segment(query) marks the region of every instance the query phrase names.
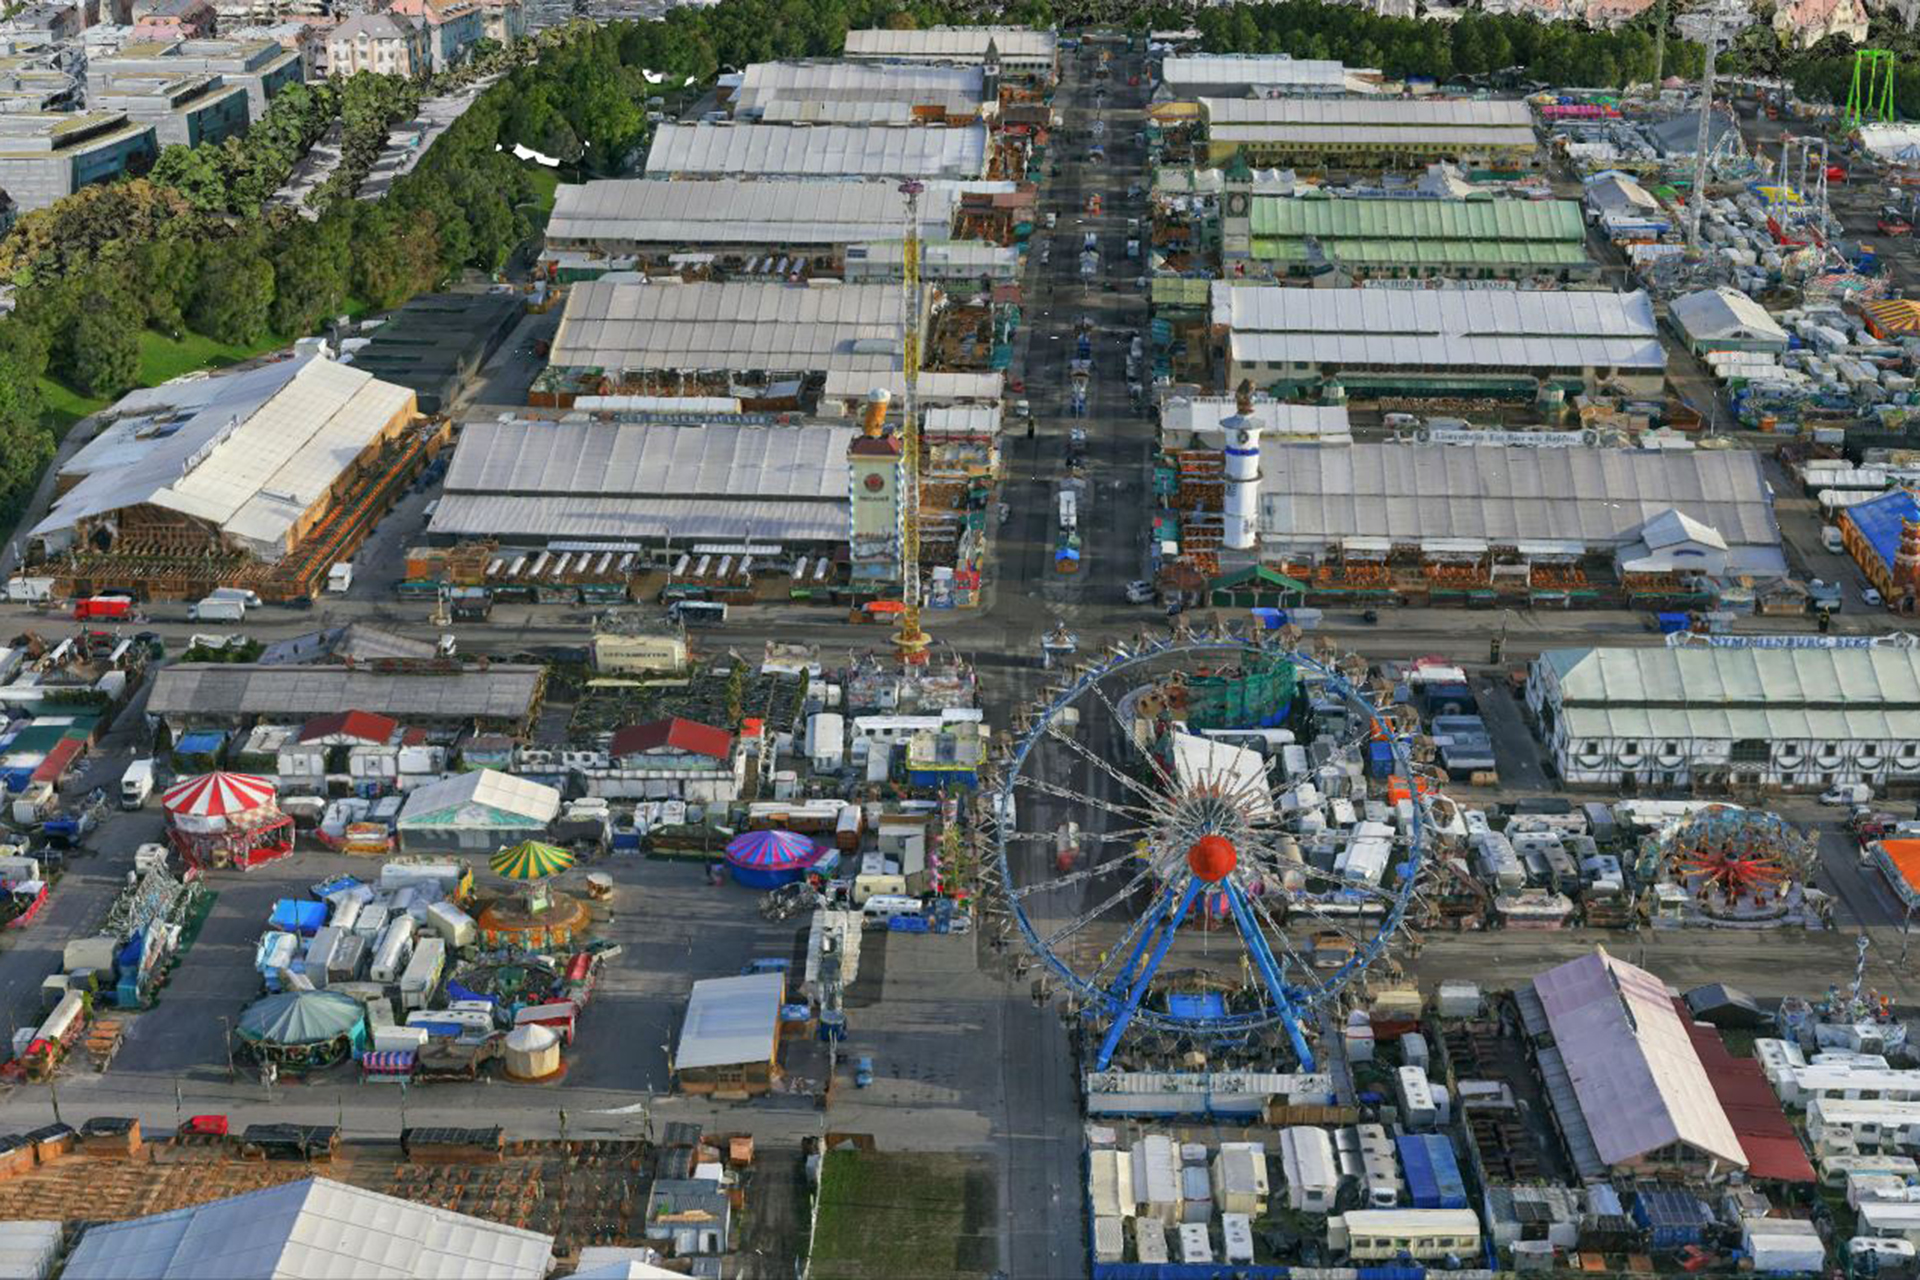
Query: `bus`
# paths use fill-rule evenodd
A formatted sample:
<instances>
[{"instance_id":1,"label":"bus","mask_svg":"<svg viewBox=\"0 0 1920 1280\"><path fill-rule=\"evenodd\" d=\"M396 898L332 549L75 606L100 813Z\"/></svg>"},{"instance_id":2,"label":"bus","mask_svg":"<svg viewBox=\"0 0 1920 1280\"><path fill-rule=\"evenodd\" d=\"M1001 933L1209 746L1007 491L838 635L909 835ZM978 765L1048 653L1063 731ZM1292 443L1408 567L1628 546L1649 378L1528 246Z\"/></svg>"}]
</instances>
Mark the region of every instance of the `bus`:
<instances>
[{"instance_id":1,"label":"bus","mask_svg":"<svg viewBox=\"0 0 1920 1280\"><path fill-rule=\"evenodd\" d=\"M709 626L723 623L728 619L729 606L724 602L677 600L670 605L668 611L669 618L686 626Z\"/></svg>"}]
</instances>

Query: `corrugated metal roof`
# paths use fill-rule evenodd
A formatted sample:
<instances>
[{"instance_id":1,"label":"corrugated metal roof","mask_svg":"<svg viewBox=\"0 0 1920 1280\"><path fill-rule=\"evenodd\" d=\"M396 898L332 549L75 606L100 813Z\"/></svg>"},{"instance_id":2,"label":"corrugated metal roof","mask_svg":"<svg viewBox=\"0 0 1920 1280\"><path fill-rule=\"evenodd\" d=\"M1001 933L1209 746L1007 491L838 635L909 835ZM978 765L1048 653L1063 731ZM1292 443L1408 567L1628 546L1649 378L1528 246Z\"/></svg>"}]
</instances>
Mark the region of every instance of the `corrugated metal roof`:
<instances>
[{"instance_id":1,"label":"corrugated metal roof","mask_svg":"<svg viewBox=\"0 0 1920 1280\"><path fill-rule=\"evenodd\" d=\"M983 100L984 71L980 68L835 62L774 62L749 64L731 100L737 112L751 114L777 103L885 103L908 106L932 105L957 114L977 110Z\"/></svg>"},{"instance_id":2,"label":"corrugated metal roof","mask_svg":"<svg viewBox=\"0 0 1920 1280\"><path fill-rule=\"evenodd\" d=\"M1665 369L1665 349L1657 339L1510 337L1506 336L1454 337L1439 335L1268 333L1233 334L1230 340L1232 359L1239 364L1345 364L1439 368L1463 368L1494 371L1542 369L1574 371L1590 368Z\"/></svg>"},{"instance_id":3,"label":"corrugated metal roof","mask_svg":"<svg viewBox=\"0 0 1920 1280\"><path fill-rule=\"evenodd\" d=\"M1579 202L1567 200L1434 200L1255 196L1249 209L1251 234L1256 237L1344 239L1416 238L1420 240L1519 241L1584 241L1585 232Z\"/></svg>"},{"instance_id":4,"label":"corrugated metal roof","mask_svg":"<svg viewBox=\"0 0 1920 1280\"><path fill-rule=\"evenodd\" d=\"M393 674L341 667L182 663L165 666L155 675L148 706L150 714L216 717L257 715L301 719L347 707L375 708L404 722L437 718L522 719L530 712L541 689L544 667L495 663L488 667L416 674Z\"/></svg>"},{"instance_id":5,"label":"corrugated metal roof","mask_svg":"<svg viewBox=\"0 0 1920 1280\"><path fill-rule=\"evenodd\" d=\"M430 534L459 537L495 537L510 541L585 540L618 544L660 541L672 536L679 543L756 539L798 542L844 542L850 526L846 499L833 501L583 497L558 496L524 497L494 495L450 494L442 498L429 526Z\"/></svg>"},{"instance_id":6,"label":"corrugated metal roof","mask_svg":"<svg viewBox=\"0 0 1920 1280\"><path fill-rule=\"evenodd\" d=\"M810 287L756 282L678 284L597 280L572 286L549 359L557 367L625 369L725 369L791 372L836 368L879 371L897 366L902 296L898 289L882 283Z\"/></svg>"},{"instance_id":7,"label":"corrugated metal roof","mask_svg":"<svg viewBox=\"0 0 1920 1280\"><path fill-rule=\"evenodd\" d=\"M298 518L321 499L373 439L413 402L413 393L362 371L315 356L286 361L243 377L231 396L215 394L200 402L196 415L133 459L129 442L119 437L114 447L126 462L96 470L59 498L31 536L71 529L79 521L140 503L161 506L208 522L269 552L282 544Z\"/></svg>"},{"instance_id":8,"label":"corrugated metal roof","mask_svg":"<svg viewBox=\"0 0 1920 1280\"><path fill-rule=\"evenodd\" d=\"M1426 267L1532 266L1537 268L1585 266L1589 261L1581 242L1549 242L1399 239L1328 239L1319 241L1328 260L1353 265L1373 264ZM1309 258L1305 239L1255 238L1251 246L1254 258L1276 262L1301 262Z\"/></svg>"},{"instance_id":9,"label":"corrugated metal roof","mask_svg":"<svg viewBox=\"0 0 1920 1280\"><path fill-rule=\"evenodd\" d=\"M1883 710L1920 713L1920 650L1882 646L1841 649L1652 648L1597 648L1549 650L1540 656L1557 674L1563 702L1617 708L1645 704L1679 708L1750 708L1769 712L1794 708L1815 708L1844 715Z\"/></svg>"},{"instance_id":10,"label":"corrugated metal roof","mask_svg":"<svg viewBox=\"0 0 1920 1280\"><path fill-rule=\"evenodd\" d=\"M852 426L751 426L725 422L697 425L622 422L514 421L469 423L463 430L446 477L445 492L518 495L715 497L738 501L762 498L844 498L846 493L846 448L858 431Z\"/></svg>"},{"instance_id":11,"label":"corrugated metal roof","mask_svg":"<svg viewBox=\"0 0 1920 1280\"><path fill-rule=\"evenodd\" d=\"M1746 451L1638 451L1591 448L1539 449L1499 446L1469 447L1376 442L1339 448L1281 444L1262 448L1261 530L1269 538L1321 544L1359 535L1412 544L1429 538L1469 538L1502 543L1554 540L1601 547L1629 541L1646 521L1675 506L1714 528L1733 547L1778 547L1779 535L1757 457Z\"/></svg>"},{"instance_id":12,"label":"corrugated metal roof","mask_svg":"<svg viewBox=\"0 0 1920 1280\"><path fill-rule=\"evenodd\" d=\"M1276 126L1355 127L1390 127L1418 132L1433 129L1458 130L1485 127L1521 128L1532 135L1532 118L1526 103L1516 100L1380 100L1361 98L1310 99L1304 98L1201 98L1200 105L1211 125L1259 124Z\"/></svg>"},{"instance_id":13,"label":"corrugated metal roof","mask_svg":"<svg viewBox=\"0 0 1920 1280\"><path fill-rule=\"evenodd\" d=\"M916 395L921 404L970 400L997 403L1004 394L1004 374L997 373L922 371L916 381ZM889 390L896 404L905 398L904 376L896 368L877 374L868 374L847 370L828 370L822 398L833 399L863 397L877 387Z\"/></svg>"},{"instance_id":14,"label":"corrugated metal roof","mask_svg":"<svg viewBox=\"0 0 1920 1280\"><path fill-rule=\"evenodd\" d=\"M785 976L779 972L700 980L693 984L672 1065L675 1071L773 1061L777 1045L779 1006L784 996Z\"/></svg>"},{"instance_id":15,"label":"corrugated metal roof","mask_svg":"<svg viewBox=\"0 0 1920 1280\"><path fill-rule=\"evenodd\" d=\"M1589 290L1446 290L1312 289L1214 282L1211 289L1213 324L1231 327L1237 334L1263 332L1315 335L1422 335L1448 338L1482 336L1562 338L1657 338L1658 332L1650 298L1642 291L1620 293Z\"/></svg>"},{"instance_id":16,"label":"corrugated metal roof","mask_svg":"<svg viewBox=\"0 0 1920 1280\"><path fill-rule=\"evenodd\" d=\"M1319 59L1297 59L1285 55L1201 54L1168 56L1163 61L1159 78L1177 93L1214 87L1279 86L1309 88L1327 91L1340 91L1345 85L1346 69L1342 62Z\"/></svg>"},{"instance_id":17,"label":"corrugated metal roof","mask_svg":"<svg viewBox=\"0 0 1920 1280\"><path fill-rule=\"evenodd\" d=\"M647 156L646 173L658 177L694 174L944 178L967 179L983 177L988 163L985 126L935 127L715 123L669 124L658 126Z\"/></svg>"},{"instance_id":18,"label":"corrugated metal roof","mask_svg":"<svg viewBox=\"0 0 1920 1280\"><path fill-rule=\"evenodd\" d=\"M1649 972L1616 959L1597 947L1595 953L1567 962L1536 977L1531 985L1541 1002L1600 1157L1607 1165L1620 1165L1679 1141L1739 1168L1746 1166L1745 1156L1663 982Z\"/></svg>"},{"instance_id":19,"label":"corrugated metal roof","mask_svg":"<svg viewBox=\"0 0 1920 1280\"><path fill-rule=\"evenodd\" d=\"M597 245L610 239L630 243L768 244L786 246L831 246L899 236L906 219L906 198L892 182L715 179L699 181L616 179L560 185L545 236L556 247ZM948 236L959 197L952 187L934 187L921 194L919 210L923 238L938 240Z\"/></svg>"},{"instance_id":20,"label":"corrugated metal roof","mask_svg":"<svg viewBox=\"0 0 1920 1280\"><path fill-rule=\"evenodd\" d=\"M62 1272L75 1280L304 1280L311 1276L351 1275L369 1280L402 1280L429 1275L454 1280L540 1280L551 1266L553 1237L319 1178L310 1178L176 1211L89 1227Z\"/></svg>"},{"instance_id":21,"label":"corrugated metal roof","mask_svg":"<svg viewBox=\"0 0 1920 1280\"><path fill-rule=\"evenodd\" d=\"M1215 142L1327 147L1348 150L1410 146L1525 150L1536 145L1531 131L1517 128L1470 127L1418 128L1386 126L1237 123L1211 126L1208 137Z\"/></svg>"},{"instance_id":22,"label":"corrugated metal roof","mask_svg":"<svg viewBox=\"0 0 1920 1280\"><path fill-rule=\"evenodd\" d=\"M1004 62L1041 60L1053 62L1057 49L1057 35L1052 31L1013 27L941 27L915 30L871 29L848 30L844 49L848 58L879 58L981 61L991 41Z\"/></svg>"}]
</instances>

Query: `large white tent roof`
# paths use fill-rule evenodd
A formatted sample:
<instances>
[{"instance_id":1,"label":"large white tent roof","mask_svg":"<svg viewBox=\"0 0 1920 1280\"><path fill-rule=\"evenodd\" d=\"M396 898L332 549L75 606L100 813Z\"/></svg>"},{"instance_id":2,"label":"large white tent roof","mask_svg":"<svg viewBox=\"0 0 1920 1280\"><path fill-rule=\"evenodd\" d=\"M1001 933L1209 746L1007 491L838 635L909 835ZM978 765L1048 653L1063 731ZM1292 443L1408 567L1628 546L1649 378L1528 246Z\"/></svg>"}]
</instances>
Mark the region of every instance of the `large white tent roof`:
<instances>
[{"instance_id":1,"label":"large white tent roof","mask_svg":"<svg viewBox=\"0 0 1920 1280\"><path fill-rule=\"evenodd\" d=\"M596 280L574 285L551 347L550 363L563 368L733 370L779 373L823 371L827 369L884 370L899 366L899 327L903 304L900 289L884 284L802 286L763 282L679 283Z\"/></svg>"},{"instance_id":2,"label":"large white tent roof","mask_svg":"<svg viewBox=\"0 0 1920 1280\"><path fill-rule=\"evenodd\" d=\"M983 177L987 167L987 133L983 125L948 127L929 126L706 123L661 125L657 128L648 152L645 171L656 178L676 175L936 178L969 179Z\"/></svg>"},{"instance_id":3,"label":"large white tent roof","mask_svg":"<svg viewBox=\"0 0 1920 1280\"><path fill-rule=\"evenodd\" d=\"M1358 536L1414 545L1436 539L1470 539L1493 544L1564 543L1571 549L1616 548L1637 538L1646 523L1676 508L1724 538L1737 565L1755 572L1770 571L1780 563L1779 532L1758 460L1751 452L1701 450L1686 452L1575 447L1550 449L1489 445L1467 447L1395 442L1361 442L1343 447L1283 444L1262 448L1261 536L1283 543L1322 546Z\"/></svg>"},{"instance_id":4,"label":"large white tent roof","mask_svg":"<svg viewBox=\"0 0 1920 1280\"><path fill-rule=\"evenodd\" d=\"M782 973L765 973L703 980L694 982L673 1063L674 1071L772 1061L777 1046L779 1005L784 997L785 977Z\"/></svg>"},{"instance_id":5,"label":"large white tent roof","mask_svg":"<svg viewBox=\"0 0 1920 1280\"><path fill-rule=\"evenodd\" d=\"M1595 952L1551 969L1532 980L1601 1160L1618 1166L1679 1141L1739 1169L1746 1167L1746 1157L1664 983L1644 969L1619 961L1597 946Z\"/></svg>"},{"instance_id":6,"label":"large white tent roof","mask_svg":"<svg viewBox=\"0 0 1920 1280\"><path fill-rule=\"evenodd\" d=\"M539 823L549 822L559 813L561 798L559 790L532 780L489 769L481 769L445 777L409 791L397 823L402 827L427 823L444 810L455 809L476 814L484 810L495 810Z\"/></svg>"},{"instance_id":7,"label":"large white tent roof","mask_svg":"<svg viewBox=\"0 0 1920 1280\"><path fill-rule=\"evenodd\" d=\"M552 1237L318 1178L312 1178L168 1213L93 1226L84 1233L63 1271L68 1280L335 1280L542 1280L552 1263Z\"/></svg>"},{"instance_id":8,"label":"large white tent roof","mask_svg":"<svg viewBox=\"0 0 1920 1280\"><path fill-rule=\"evenodd\" d=\"M886 28L848 30L844 48L848 58L970 62L982 62L990 42L1007 64L1053 61L1057 51L1057 37L1054 31L1002 26L939 27L905 30Z\"/></svg>"},{"instance_id":9,"label":"large white tent roof","mask_svg":"<svg viewBox=\"0 0 1920 1280\"><path fill-rule=\"evenodd\" d=\"M44 536L71 529L80 521L141 503L160 506L209 523L267 553L281 547L298 520L336 484L345 470L413 400L412 391L316 355L275 364L248 376L229 395L213 394L169 432L155 431L155 443L136 460L127 454L130 442L115 438L124 464L96 470L60 497L30 536Z\"/></svg>"},{"instance_id":10,"label":"large white tent roof","mask_svg":"<svg viewBox=\"0 0 1920 1280\"><path fill-rule=\"evenodd\" d=\"M549 244L737 244L827 247L901 236L906 218L906 198L892 182L717 178L709 180L612 179L559 186L546 234ZM923 239L944 240L951 226L959 192L952 186L932 186L920 196L918 213Z\"/></svg>"}]
</instances>

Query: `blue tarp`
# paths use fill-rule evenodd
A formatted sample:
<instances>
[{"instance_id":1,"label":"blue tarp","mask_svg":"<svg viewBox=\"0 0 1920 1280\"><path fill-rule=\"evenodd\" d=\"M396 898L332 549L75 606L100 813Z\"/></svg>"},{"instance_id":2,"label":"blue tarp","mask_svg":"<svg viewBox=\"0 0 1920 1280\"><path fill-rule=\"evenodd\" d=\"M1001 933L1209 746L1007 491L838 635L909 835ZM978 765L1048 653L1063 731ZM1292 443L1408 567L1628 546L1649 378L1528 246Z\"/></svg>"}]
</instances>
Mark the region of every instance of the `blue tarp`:
<instances>
[{"instance_id":1,"label":"blue tarp","mask_svg":"<svg viewBox=\"0 0 1920 1280\"><path fill-rule=\"evenodd\" d=\"M209 730L202 730L185 733L175 744L174 751L175 755L218 755L226 740L226 735L223 731Z\"/></svg>"},{"instance_id":2,"label":"blue tarp","mask_svg":"<svg viewBox=\"0 0 1920 1280\"><path fill-rule=\"evenodd\" d=\"M310 936L325 925L329 912L328 904L318 902L294 899L282 899L276 902L268 922L274 929Z\"/></svg>"},{"instance_id":3,"label":"blue tarp","mask_svg":"<svg viewBox=\"0 0 1920 1280\"><path fill-rule=\"evenodd\" d=\"M1419 1209L1463 1209L1468 1207L1463 1179L1450 1143L1444 1136L1435 1134L1403 1135L1396 1140L1413 1206Z\"/></svg>"},{"instance_id":4,"label":"blue tarp","mask_svg":"<svg viewBox=\"0 0 1920 1280\"><path fill-rule=\"evenodd\" d=\"M1885 572L1890 570L1897 553L1902 526L1905 520L1920 519L1920 504L1909 491L1896 489L1844 509L1841 519L1844 525L1850 523L1863 537Z\"/></svg>"},{"instance_id":5,"label":"blue tarp","mask_svg":"<svg viewBox=\"0 0 1920 1280\"><path fill-rule=\"evenodd\" d=\"M1690 615L1684 612L1659 612L1656 616L1661 634L1672 634L1687 631L1691 624Z\"/></svg>"},{"instance_id":6,"label":"blue tarp","mask_svg":"<svg viewBox=\"0 0 1920 1280\"><path fill-rule=\"evenodd\" d=\"M1170 1017L1192 1020L1225 1018L1227 1011L1223 996L1217 993L1184 994L1170 993L1167 998L1167 1011Z\"/></svg>"}]
</instances>

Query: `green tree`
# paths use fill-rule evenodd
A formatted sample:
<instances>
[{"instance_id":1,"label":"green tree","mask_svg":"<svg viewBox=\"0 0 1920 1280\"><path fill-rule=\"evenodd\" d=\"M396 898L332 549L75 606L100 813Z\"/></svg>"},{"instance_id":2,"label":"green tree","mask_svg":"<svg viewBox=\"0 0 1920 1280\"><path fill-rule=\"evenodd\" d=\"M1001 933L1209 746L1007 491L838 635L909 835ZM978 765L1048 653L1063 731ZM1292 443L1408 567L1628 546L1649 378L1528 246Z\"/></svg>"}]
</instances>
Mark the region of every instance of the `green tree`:
<instances>
[{"instance_id":1,"label":"green tree","mask_svg":"<svg viewBox=\"0 0 1920 1280\"><path fill-rule=\"evenodd\" d=\"M82 291L71 340L73 378L79 389L92 395L114 399L139 383L141 310L124 289L96 285Z\"/></svg>"},{"instance_id":2,"label":"green tree","mask_svg":"<svg viewBox=\"0 0 1920 1280\"><path fill-rule=\"evenodd\" d=\"M194 330L224 343L243 345L257 341L270 333L270 317L274 296L274 266L255 248L238 242L210 247L209 256L219 261L219 268L204 274L188 317Z\"/></svg>"},{"instance_id":3,"label":"green tree","mask_svg":"<svg viewBox=\"0 0 1920 1280\"><path fill-rule=\"evenodd\" d=\"M202 265L202 256L197 242L182 238L149 241L136 247L133 253L139 285L139 295L146 305L145 324L159 332L176 337L186 328L185 313L197 289Z\"/></svg>"},{"instance_id":4,"label":"green tree","mask_svg":"<svg viewBox=\"0 0 1920 1280\"><path fill-rule=\"evenodd\" d=\"M351 258L345 232L347 219L337 215L319 223L302 223L291 231L272 257L274 287L269 319L273 331L293 338L314 332L345 308Z\"/></svg>"}]
</instances>

